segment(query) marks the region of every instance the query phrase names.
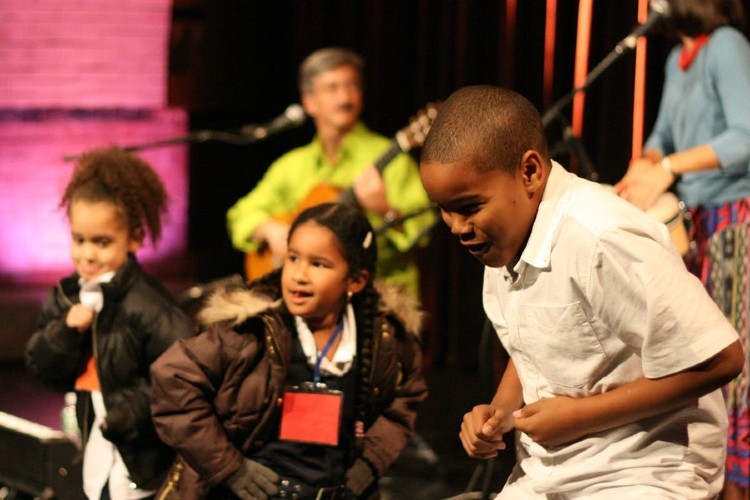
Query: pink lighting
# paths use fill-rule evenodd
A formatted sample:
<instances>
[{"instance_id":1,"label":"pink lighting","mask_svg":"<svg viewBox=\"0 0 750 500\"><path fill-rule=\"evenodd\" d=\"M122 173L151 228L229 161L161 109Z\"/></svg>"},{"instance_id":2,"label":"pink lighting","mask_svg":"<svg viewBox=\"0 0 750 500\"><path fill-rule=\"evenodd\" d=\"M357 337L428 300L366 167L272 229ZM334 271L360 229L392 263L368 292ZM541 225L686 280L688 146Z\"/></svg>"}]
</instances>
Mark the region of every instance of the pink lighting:
<instances>
[{"instance_id":1,"label":"pink lighting","mask_svg":"<svg viewBox=\"0 0 750 500\"><path fill-rule=\"evenodd\" d=\"M33 119L0 113L0 184L2 191L0 198L0 276L11 275L24 281L44 280L51 274L61 276L71 271L67 220L64 211L57 207L75 162L62 160L65 155L76 155L90 148L116 144L122 146L147 143L185 135L187 128L186 112L176 109L164 109L133 119L124 119L120 116L102 117L90 116L76 117L64 112L37 113ZM137 255L144 262L172 259L186 252L188 186L186 145L178 145L143 150L137 153L153 166L164 182L170 197L169 211L164 221L164 235L155 250L149 243Z\"/></svg>"},{"instance_id":2,"label":"pink lighting","mask_svg":"<svg viewBox=\"0 0 750 500\"><path fill-rule=\"evenodd\" d=\"M115 2L83 0L1 0L0 9L0 108L50 108L55 107L78 108L82 107L111 108L115 107L136 108L161 107L166 101L168 40L171 16L171 0L119 0Z\"/></svg>"},{"instance_id":3,"label":"pink lighting","mask_svg":"<svg viewBox=\"0 0 750 500\"><path fill-rule=\"evenodd\" d=\"M55 281L72 270L69 253L69 232L65 212L57 207L64 188L70 177L74 163L62 157L78 155L91 148L112 145L126 146L147 144L188 135L188 120L185 110L166 108L168 45L172 6L170 0L119 0L115 2L84 0L1 0L0 5L0 185L0 283L46 283ZM144 149L139 154L153 166L164 182L171 199L162 238L155 249L149 244L137 254L142 262L157 265L161 274L186 270L188 182L186 144Z\"/></svg>"}]
</instances>

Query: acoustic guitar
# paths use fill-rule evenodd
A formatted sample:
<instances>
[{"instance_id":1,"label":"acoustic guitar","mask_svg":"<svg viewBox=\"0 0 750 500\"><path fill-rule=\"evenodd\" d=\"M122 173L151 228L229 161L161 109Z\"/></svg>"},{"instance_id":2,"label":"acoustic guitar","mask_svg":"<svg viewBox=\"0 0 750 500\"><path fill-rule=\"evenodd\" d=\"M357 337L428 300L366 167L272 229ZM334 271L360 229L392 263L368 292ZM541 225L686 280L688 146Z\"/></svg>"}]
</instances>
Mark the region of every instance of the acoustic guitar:
<instances>
[{"instance_id":1,"label":"acoustic guitar","mask_svg":"<svg viewBox=\"0 0 750 500\"><path fill-rule=\"evenodd\" d=\"M407 126L399 130L392 139L387 150L373 163L381 175L397 155L421 147L437 113L440 104L429 103L426 107L418 111L416 115L411 118ZM290 225L298 214L307 208L320 204L334 201L359 206L352 187L344 189L322 184L313 188L292 212L276 215L271 218ZM247 253L245 259L245 273L248 281L258 278L282 264L273 256L267 245L263 245L256 251Z\"/></svg>"}]
</instances>

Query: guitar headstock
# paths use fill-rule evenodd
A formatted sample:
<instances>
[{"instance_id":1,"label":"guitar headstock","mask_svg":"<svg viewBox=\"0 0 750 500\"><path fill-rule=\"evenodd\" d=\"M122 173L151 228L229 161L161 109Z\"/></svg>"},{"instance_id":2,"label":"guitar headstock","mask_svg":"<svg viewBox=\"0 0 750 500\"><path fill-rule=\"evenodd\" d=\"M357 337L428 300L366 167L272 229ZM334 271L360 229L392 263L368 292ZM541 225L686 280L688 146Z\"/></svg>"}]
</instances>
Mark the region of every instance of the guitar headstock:
<instances>
[{"instance_id":1,"label":"guitar headstock","mask_svg":"<svg viewBox=\"0 0 750 500\"><path fill-rule=\"evenodd\" d=\"M405 127L397 132L395 138L401 150L405 152L422 147L425 139L436 116L441 103L428 103L426 107L419 110L415 116L411 118L409 124Z\"/></svg>"}]
</instances>

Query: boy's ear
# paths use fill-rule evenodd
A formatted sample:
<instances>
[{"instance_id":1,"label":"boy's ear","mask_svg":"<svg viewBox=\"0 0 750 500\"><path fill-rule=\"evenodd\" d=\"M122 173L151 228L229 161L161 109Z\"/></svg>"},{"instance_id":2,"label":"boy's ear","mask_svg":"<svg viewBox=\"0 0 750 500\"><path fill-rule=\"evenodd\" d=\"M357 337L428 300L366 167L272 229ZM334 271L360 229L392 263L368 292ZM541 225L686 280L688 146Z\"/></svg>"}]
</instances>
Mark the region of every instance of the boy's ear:
<instances>
[{"instance_id":1,"label":"boy's ear","mask_svg":"<svg viewBox=\"0 0 750 500\"><path fill-rule=\"evenodd\" d=\"M538 151L534 150L528 150L522 157L520 168L524 185L529 194L536 193L540 188L544 186L548 173L544 159Z\"/></svg>"},{"instance_id":2,"label":"boy's ear","mask_svg":"<svg viewBox=\"0 0 750 500\"><path fill-rule=\"evenodd\" d=\"M355 294L361 292L364 288L369 280L370 274L367 270L362 270L355 276L350 278L350 282L348 288L348 292Z\"/></svg>"}]
</instances>

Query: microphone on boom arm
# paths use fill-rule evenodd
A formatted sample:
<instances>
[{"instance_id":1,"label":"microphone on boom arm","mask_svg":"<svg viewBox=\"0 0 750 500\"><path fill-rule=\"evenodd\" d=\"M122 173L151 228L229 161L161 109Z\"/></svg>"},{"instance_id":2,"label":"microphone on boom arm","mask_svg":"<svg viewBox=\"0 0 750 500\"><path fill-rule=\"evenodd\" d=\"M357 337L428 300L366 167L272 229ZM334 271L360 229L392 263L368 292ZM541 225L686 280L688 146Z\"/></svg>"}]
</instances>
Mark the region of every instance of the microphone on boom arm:
<instances>
[{"instance_id":1,"label":"microphone on boom arm","mask_svg":"<svg viewBox=\"0 0 750 500\"><path fill-rule=\"evenodd\" d=\"M646 35L663 19L668 18L671 14L671 9L668 0L651 0L650 5L650 12L645 22L638 24L630 34L618 43L613 52L619 53L628 50L634 49L638 38Z\"/></svg>"},{"instance_id":2,"label":"microphone on boom arm","mask_svg":"<svg viewBox=\"0 0 750 500\"><path fill-rule=\"evenodd\" d=\"M245 125L240 128L240 134L251 137L255 140L261 140L294 127L302 125L306 119L306 115L302 106L296 103L288 106L282 114L270 121L264 124L251 124Z\"/></svg>"}]
</instances>

